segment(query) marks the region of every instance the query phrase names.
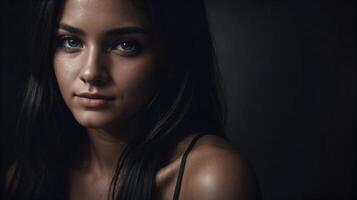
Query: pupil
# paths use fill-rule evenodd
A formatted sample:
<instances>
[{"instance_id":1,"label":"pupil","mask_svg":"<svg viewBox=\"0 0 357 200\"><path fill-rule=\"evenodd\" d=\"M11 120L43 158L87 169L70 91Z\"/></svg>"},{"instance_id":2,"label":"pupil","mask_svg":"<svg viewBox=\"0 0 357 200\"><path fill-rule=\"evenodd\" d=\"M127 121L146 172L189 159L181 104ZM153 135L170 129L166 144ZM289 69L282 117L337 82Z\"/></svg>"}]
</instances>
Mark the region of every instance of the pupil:
<instances>
[{"instance_id":1,"label":"pupil","mask_svg":"<svg viewBox=\"0 0 357 200\"><path fill-rule=\"evenodd\" d=\"M132 49L132 45L128 44L130 43L124 42L123 45L124 49L128 50Z\"/></svg>"},{"instance_id":2,"label":"pupil","mask_svg":"<svg viewBox=\"0 0 357 200\"><path fill-rule=\"evenodd\" d=\"M76 42L72 39L70 39L69 42L70 46L76 46Z\"/></svg>"}]
</instances>

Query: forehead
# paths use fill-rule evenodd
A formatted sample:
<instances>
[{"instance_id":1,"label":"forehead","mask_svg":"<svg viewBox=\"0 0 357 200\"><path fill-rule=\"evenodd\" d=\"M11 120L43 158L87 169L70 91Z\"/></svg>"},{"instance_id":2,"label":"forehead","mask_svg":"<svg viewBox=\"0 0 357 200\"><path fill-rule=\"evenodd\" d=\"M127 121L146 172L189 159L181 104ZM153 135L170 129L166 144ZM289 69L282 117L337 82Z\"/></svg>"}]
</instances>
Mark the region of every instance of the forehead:
<instances>
[{"instance_id":1,"label":"forehead","mask_svg":"<svg viewBox=\"0 0 357 200\"><path fill-rule=\"evenodd\" d=\"M140 14L136 8L135 8L130 0L66 0L60 21L75 26L90 30L98 30L110 28L120 26L130 26L134 25L139 26L146 26L146 21Z\"/></svg>"}]
</instances>

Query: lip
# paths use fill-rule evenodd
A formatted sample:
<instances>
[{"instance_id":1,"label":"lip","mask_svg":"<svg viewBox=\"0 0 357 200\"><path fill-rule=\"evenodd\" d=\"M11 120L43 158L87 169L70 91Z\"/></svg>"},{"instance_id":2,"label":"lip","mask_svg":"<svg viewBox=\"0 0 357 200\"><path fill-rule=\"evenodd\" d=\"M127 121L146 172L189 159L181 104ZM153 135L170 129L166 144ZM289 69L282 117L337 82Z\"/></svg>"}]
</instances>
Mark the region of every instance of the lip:
<instances>
[{"instance_id":1,"label":"lip","mask_svg":"<svg viewBox=\"0 0 357 200\"><path fill-rule=\"evenodd\" d=\"M78 99L79 103L85 107L96 108L102 107L107 105L116 98L114 98L114 97L97 93L80 93L75 95Z\"/></svg>"},{"instance_id":2,"label":"lip","mask_svg":"<svg viewBox=\"0 0 357 200\"><path fill-rule=\"evenodd\" d=\"M114 100L114 97L107 95L105 95L97 93L89 93L83 92L85 93L80 93L75 96L77 96L82 98L93 99L97 99L110 100Z\"/></svg>"}]
</instances>

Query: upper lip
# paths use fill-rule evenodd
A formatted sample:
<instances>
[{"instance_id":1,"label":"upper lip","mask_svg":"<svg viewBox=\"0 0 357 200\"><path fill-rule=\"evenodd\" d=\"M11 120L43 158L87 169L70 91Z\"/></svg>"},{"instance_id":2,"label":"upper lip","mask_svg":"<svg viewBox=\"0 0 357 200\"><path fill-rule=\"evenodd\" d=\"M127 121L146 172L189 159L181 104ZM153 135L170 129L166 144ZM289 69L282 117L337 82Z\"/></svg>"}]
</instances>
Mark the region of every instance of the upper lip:
<instances>
[{"instance_id":1,"label":"upper lip","mask_svg":"<svg viewBox=\"0 0 357 200\"><path fill-rule=\"evenodd\" d=\"M78 93L76 96L84 98L93 99L98 99L113 100L114 98L114 97L106 95L95 93L89 93L86 92L82 93Z\"/></svg>"}]
</instances>

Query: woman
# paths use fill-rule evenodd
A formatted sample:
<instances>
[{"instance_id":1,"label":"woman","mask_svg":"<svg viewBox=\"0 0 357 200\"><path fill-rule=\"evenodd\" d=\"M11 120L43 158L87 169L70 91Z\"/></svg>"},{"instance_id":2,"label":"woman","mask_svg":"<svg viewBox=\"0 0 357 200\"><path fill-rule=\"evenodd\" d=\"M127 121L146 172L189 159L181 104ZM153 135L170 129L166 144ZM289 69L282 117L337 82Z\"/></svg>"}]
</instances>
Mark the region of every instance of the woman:
<instances>
[{"instance_id":1,"label":"woman","mask_svg":"<svg viewBox=\"0 0 357 200\"><path fill-rule=\"evenodd\" d=\"M215 61L204 5L202 1L156 0L43 0L38 2L31 40L29 62L30 72L19 125L20 148L15 160L7 173L6 194L7 199L140 199L257 199L258 195L252 174L246 164L224 138L224 116L219 74Z\"/></svg>"}]
</instances>

